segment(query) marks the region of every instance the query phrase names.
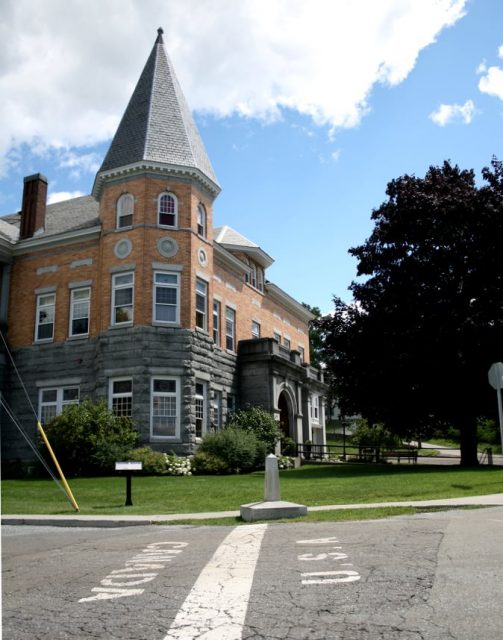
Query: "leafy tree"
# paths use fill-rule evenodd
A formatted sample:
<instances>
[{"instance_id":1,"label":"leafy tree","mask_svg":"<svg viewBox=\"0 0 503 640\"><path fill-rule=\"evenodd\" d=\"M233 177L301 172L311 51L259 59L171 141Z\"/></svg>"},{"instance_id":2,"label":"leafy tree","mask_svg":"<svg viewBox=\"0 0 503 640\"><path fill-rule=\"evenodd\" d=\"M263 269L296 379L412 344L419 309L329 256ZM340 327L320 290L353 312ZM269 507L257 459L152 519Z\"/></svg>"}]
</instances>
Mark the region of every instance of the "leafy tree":
<instances>
[{"instance_id":1,"label":"leafy tree","mask_svg":"<svg viewBox=\"0 0 503 640\"><path fill-rule=\"evenodd\" d=\"M313 307L306 303L302 303L302 306L312 313L315 317L314 320L309 323L309 340L310 364L314 367L319 368L322 363L322 349L323 347L322 338L319 327L319 322L322 317L321 309L317 306Z\"/></svg>"},{"instance_id":2,"label":"leafy tree","mask_svg":"<svg viewBox=\"0 0 503 640\"><path fill-rule=\"evenodd\" d=\"M276 443L280 440L281 434L277 423L272 414L261 407L257 406L251 406L245 409L239 410L232 414L227 422L227 427L240 428L246 431L253 433L259 442L263 444L262 448L264 455L274 452ZM263 455L261 450L258 455ZM263 464L263 457L261 461Z\"/></svg>"},{"instance_id":3,"label":"leafy tree","mask_svg":"<svg viewBox=\"0 0 503 640\"><path fill-rule=\"evenodd\" d=\"M115 461L124 459L129 451L134 448L138 440L138 433L129 418L117 416L107 408L104 402L96 404L86 400L81 403L67 406L61 415L55 417L45 426L44 430L64 472L69 475L80 475L113 472Z\"/></svg>"},{"instance_id":4,"label":"leafy tree","mask_svg":"<svg viewBox=\"0 0 503 640\"><path fill-rule=\"evenodd\" d=\"M493 396L487 381L487 372L492 362L503 360L503 261L501 257L501 240L503 236L503 164L494 158L490 168L482 169L483 185L476 186L474 171L461 169L446 162L440 167L430 167L424 178L405 175L389 183L386 192L388 199L372 213L375 226L370 238L362 245L349 251L358 261L357 275L363 278L350 286L355 301L350 306L335 298L335 313L317 322L324 344L324 359L333 375L334 390L344 413L361 413L372 423L380 421L397 433L427 433L428 429L451 425L459 430L463 465L477 464L477 417L493 413Z\"/></svg>"}]
</instances>

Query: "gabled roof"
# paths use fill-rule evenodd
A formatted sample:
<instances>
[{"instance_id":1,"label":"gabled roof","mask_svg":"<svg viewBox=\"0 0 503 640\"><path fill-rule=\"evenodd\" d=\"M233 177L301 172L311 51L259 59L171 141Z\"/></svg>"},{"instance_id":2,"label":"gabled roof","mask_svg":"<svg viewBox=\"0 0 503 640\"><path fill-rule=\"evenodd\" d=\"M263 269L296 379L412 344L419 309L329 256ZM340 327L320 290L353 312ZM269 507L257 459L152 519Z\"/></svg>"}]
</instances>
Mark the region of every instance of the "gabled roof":
<instances>
[{"instance_id":1,"label":"gabled roof","mask_svg":"<svg viewBox=\"0 0 503 640\"><path fill-rule=\"evenodd\" d=\"M264 251L256 244L232 228L227 225L214 229L214 237L216 242L230 251L245 253L251 257L264 268L271 266L274 262L273 258Z\"/></svg>"},{"instance_id":2,"label":"gabled roof","mask_svg":"<svg viewBox=\"0 0 503 640\"><path fill-rule=\"evenodd\" d=\"M45 217L45 223L43 231L37 232L34 239L44 238L95 227L100 225L99 214L99 203L91 196L82 196L76 198L47 205ZM0 218L0 235L7 238L13 242L18 242L21 214L17 213Z\"/></svg>"},{"instance_id":3,"label":"gabled roof","mask_svg":"<svg viewBox=\"0 0 503 640\"><path fill-rule=\"evenodd\" d=\"M211 190L218 194L220 188L203 143L177 79L171 62L165 51L162 35L163 31L159 29L156 41L124 114L101 167L96 177L93 193L98 197L103 177L110 172L114 173L119 169L142 167L152 167L156 169L171 169L178 173L188 169L205 181Z\"/></svg>"}]
</instances>

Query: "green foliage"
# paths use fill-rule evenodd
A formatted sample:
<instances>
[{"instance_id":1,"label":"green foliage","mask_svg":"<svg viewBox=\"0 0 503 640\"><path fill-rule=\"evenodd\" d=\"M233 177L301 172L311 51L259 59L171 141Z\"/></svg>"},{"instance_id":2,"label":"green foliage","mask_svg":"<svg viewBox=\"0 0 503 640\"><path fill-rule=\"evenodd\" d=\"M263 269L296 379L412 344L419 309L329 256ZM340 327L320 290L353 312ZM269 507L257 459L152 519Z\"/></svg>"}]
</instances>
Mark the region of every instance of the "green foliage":
<instances>
[{"instance_id":1,"label":"green foliage","mask_svg":"<svg viewBox=\"0 0 503 640\"><path fill-rule=\"evenodd\" d=\"M124 459L132 448L137 444L138 434L129 418L116 416L112 411L108 410L104 402L94 404L86 400L81 403L67 406L61 415L57 416L44 427L45 432L63 470L67 475L81 475L113 472L115 461Z\"/></svg>"},{"instance_id":2,"label":"green foliage","mask_svg":"<svg viewBox=\"0 0 503 640\"><path fill-rule=\"evenodd\" d=\"M163 475L167 473L165 454L154 450L147 446L133 449L127 453L124 459L126 460L142 462L142 471L138 473L144 475Z\"/></svg>"},{"instance_id":3,"label":"green foliage","mask_svg":"<svg viewBox=\"0 0 503 640\"><path fill-rule=\"evenodd\" d=\"M280 440L281 434L277 423L272 415L261 407L253 406L243 410L239 410L232 415L227 423L227 427L240 428L254 434L258 441L265 445L265 455L274 452L276 443Z\"/></svg>"},{"instance_id":4,"label":"green foliage","mask_svg":"<svg viewBox=\"0 0 503 640\"><path fill-rule=\"evenodd\" d=\"M250 471L256 467L259 445L257 438L253 432L236 426L228 426L222 430L215 433L206 434L200 446L200 451L211 455L221 460L230 472Z\"/></svg>"},{"instance_id":5,"label":"green foliage","mask_svg":"<svg viewBox=\"0 0 503 640\"><path fill-rule=\"evenodd\" d=\"M198 450L192 459L192 470L194 474L201 475L224 475L230 473L230 470L227 464L219 457L206 451Z\"/></svg>"},{"instance_id":6,"label":"green foliage","mask_svg":"<svg viewBox=\"0 0 503 640\"><path fill-rule=\"evenodd\" d=\"M477 425L477 433L478 441L481 442L491 444L500 444L501 438L500 430L498 426L495 421L487 418L479 418Z\"/></svg>"},{"instance_id":7,"label":"green foliage","mask_svg":"<svg viewBox=\"0 0 503 640\"><path fill-rule=\"evenodd\" d=\"M164 454L164 456L167 472L168 475L177 476L192 476L192 457L178 457L173 451L168 454Z\"/></svg>"},{"instance_id":8,"label":"green foliage","mask_svg":"<svg viewBox=\"0 0 503 640\"><path fill-rule=\"evenodd\" d=\"M501 258L501 238L503 234L503 163L493 158L490 168L482 169L483 183L478 187L473 170L462 170L446 161L441 167L431 167L423 178L405 175L391 181L386 190L387 199L371 214L375 227L368 240L348 252L358 260L357 280L351 286L354 302L348 305L336 298L334 312L317 323L323 340L323 360L329 369L335 393L344 415L360 414L399 433L405 431L424 433L425 427L442 428L449 424L459 429L463 465L477 464L477 418L491 410L493 399L487 380L487 371L492 362L503 360L503 262Z\"/></svg>"},{"instance_id":9,"label":"green foliage","mask_svg":"<svg viewBox=\"0 0 503 640\"><path fill-rule=\"evenodd\" d=\"M354 433L351 438L351 442L359 446L379 447L385 449L391 450L399 448L401 445L401 441L400 437L392 433L382 425L377 425L369 426L366 420L358 420L359 423Z\"/></svg>"},{"instance_id":10,"label":"green foliage","mask_svg":"<svg viewBox=\"0 0 503 640\"><path fill-rule=\"evenodd\" d=\"M296 456L297 452L297 448L295 442L291 437L282 435L281 440L281 454L284 456Z\"/></svg>"},{"instance_id":11,"label":"green foliage","mask_svg":"<svg viewBox=\"0 0 503 640\"><path fill-rule=\"evenodd\" d=\"M323 361L322 338L318 322L322 316L320 308L316 306L313 307L306 303L302 303L302 306L312 313L314 316L314 320L309 323L309 340L310 362L311 366L318 368L320 367Z\"/></svg>"}]
</instances>

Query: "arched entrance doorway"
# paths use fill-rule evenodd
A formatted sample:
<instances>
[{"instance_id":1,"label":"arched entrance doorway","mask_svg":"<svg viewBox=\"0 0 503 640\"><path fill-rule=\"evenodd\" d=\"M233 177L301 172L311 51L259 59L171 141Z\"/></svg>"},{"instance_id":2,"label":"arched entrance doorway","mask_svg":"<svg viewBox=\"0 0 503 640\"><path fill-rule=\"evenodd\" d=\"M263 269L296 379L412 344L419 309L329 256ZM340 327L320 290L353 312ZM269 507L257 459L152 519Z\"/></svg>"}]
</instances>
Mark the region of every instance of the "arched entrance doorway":
<instances>
[{"instance_id":1,"label":"arched entrance doorway","mask_svg":"<svg viewBox=\"0 0 503 640\"><path fill-rule=\"evenodd\" d=\"M278 407L280 414L280 427L282 434L286 437L292 437L291 424L291 408L288 396L283 390L278 399Z\"/></svg>"}]
</instances>

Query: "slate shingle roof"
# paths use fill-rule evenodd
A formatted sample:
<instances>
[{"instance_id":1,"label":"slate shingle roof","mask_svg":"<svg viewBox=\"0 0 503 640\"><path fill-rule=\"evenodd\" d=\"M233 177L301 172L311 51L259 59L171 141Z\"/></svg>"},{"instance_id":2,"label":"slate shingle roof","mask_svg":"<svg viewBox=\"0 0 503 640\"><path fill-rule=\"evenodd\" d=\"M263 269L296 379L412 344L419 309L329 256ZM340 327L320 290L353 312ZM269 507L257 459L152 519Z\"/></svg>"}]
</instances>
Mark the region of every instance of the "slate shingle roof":
<instances>
[{"instance_id":1,"label":"slate shingle roof","mask_svg":"<svg viewBox=\"0 0 503 640\"><path fill-rule=\"evenodd\" d=\"M44 237L92 227L100 225L99 214L99 203L91 196L83 196L47 205L44 230L41 234L37 233L37 237ZM17 241L19 237L20 220L21 215L19 213L6 216L0 219L0 234L13 242Z\"/></svg>"},{"instance_id":2,"label":"slate shingle roof","mask_svg":"<svg viewBox=\"0 0 503 640\"><path fill-rule=\"evenodd\" d=\"M126 166L143 161L198 169L218 187L218 182L198 131L169 59L164 48L161 29L159 29L157 39L145 66L100 169L100 173Z\"/></svg>"}]
</instances>

